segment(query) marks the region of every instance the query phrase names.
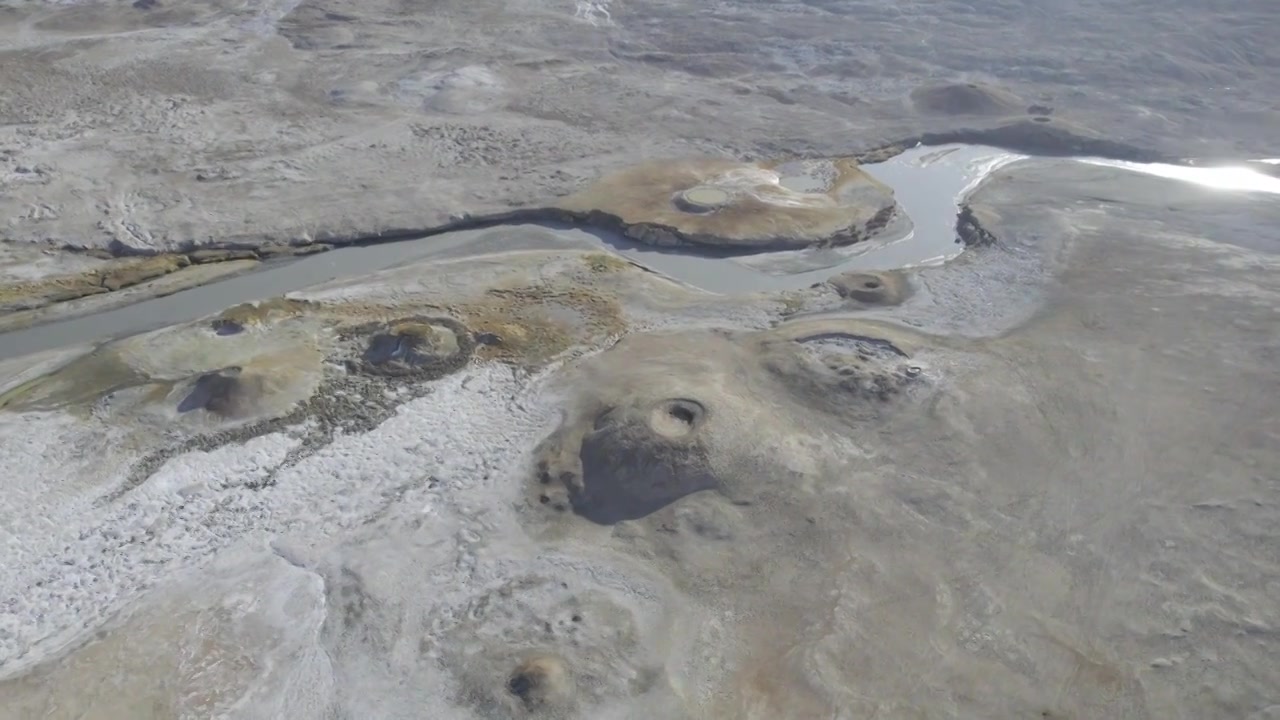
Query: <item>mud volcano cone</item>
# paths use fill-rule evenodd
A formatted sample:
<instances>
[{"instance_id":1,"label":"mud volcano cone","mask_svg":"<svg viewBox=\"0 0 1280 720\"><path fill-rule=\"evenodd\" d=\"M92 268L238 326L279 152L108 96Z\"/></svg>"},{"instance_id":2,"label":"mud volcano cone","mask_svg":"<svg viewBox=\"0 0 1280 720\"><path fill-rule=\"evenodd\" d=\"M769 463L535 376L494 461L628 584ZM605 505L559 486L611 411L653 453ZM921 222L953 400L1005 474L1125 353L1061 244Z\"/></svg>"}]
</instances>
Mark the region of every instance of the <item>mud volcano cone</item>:
<instances>
[{"instance_id":1,"label":"mud volcano cone","mask_svg":"<svg viewBox=\"0 0 1280 720\"><path fill-rule=\"evenodd\" d=\"M694 245L728 250L757 251L847 245L869 239L888 224L897 210L892 190L863 172L853 160L844 158L782 162L748 163L713 158L656 161L618 172L562 200L558 207L594 222L615 226L631 239L655 245Z\"/></svg>"}]
</instances>

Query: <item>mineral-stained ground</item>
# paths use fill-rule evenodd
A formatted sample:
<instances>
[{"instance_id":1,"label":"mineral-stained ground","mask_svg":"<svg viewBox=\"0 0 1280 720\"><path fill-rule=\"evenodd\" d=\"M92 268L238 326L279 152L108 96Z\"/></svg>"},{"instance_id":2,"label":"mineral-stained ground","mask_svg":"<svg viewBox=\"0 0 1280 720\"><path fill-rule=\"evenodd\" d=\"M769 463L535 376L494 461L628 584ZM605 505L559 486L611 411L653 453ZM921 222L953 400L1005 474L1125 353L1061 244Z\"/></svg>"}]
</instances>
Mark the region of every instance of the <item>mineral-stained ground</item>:
<instances>
[{"instance_id":1,"label":"mineral-stained ground","mask_svg":"<svg viewBox=\"0 0 1280 720\"><path fill-rule=\"evenodd\" d=\"M197 286L261 289L302 265L337 258L325 283L207 306L204 317L108 339L84 336L32 354L0 350L0 719L300 718L615 719L1280 719L1280 198L1272 173L1235 174L1211 187L1096 158L1203 169L1233 159L1273 172L1280 57L1266 30L1280 18L1271 4L818 2L214 2L131 2L0 2L0 333L123 307ZM891 249L920 239L939 219L910 215L906 196L929 189L879 181L870 167L916 144L984 143L1026 155L989 172L944 219L962 253L911 268L855 266L860 247ZM786 277L785 268L830 268L821 282L717 294L650 268L624 241L677 263L684 253ZM433 236L373 274L350 272L352 243Z\"/></svg>"}]
</instances>

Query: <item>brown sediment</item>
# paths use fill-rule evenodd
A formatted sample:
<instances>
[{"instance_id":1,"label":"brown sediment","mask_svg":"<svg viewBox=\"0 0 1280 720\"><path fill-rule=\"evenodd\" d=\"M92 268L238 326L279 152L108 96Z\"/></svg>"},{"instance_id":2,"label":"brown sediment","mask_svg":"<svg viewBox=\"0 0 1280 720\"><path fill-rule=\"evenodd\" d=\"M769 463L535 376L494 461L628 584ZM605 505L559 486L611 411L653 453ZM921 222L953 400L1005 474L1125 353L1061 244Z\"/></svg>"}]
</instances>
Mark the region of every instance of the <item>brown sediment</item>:
<instances>
[{"instance_id":1,"label":"brown sediment","mask_svg":"<svg viewBox=\"0 0 1280 720\"><path fill-rule=\"evenodd\" d=\"M854 244L873 236L888 220L896 207L891 189L867 175L853 158L746 163L722 158L695 158L656 161L610 174L578 192L561 199L555 207L585 223L615 229L630 239L654 245L688 245L725 250L740 251ZM804 178L803 187L792 190L785 183L790 173Z\"/></svg>"},{"instance_id":2,"label":"brown sediment","mask_svg":"<svg viewBox=\"0 0 1280 720\"><path fill-rule=\"evenodd\" d=\"M358 356L347 360L347 366L351 371L374 375L433 379L452 372L464 366L470 359L476 344L473 334L464 324L447 317L412 316L385 323L371 323L344 330L343 335L352 339L357 345Z\"/></svg>"},{"instance_id":3,"label":"brown sediment","mask_svg":"<svg viewBox=\"0 0 1280 720\"><path fill-rule=\"evenodd\" d=\"M389 305L366 302L327 303L280 297L230 308L211 321L217 337L188 326L197 336L185 340L150 334L109 344L49 374L19 386L0 397L0 408L15 410L58 409L77 414L90 412L133 417L147 431L155 423L179 423L184 439L146 454L131 468L124 482L105 497L106 502L129 493L175 453L239 442L306 421L302 445L290 454L290 463L328 442L335 431L366 431L386 419L400 404L430 390L426 382L460 370L474 357L529 369L540 367L570 350L625 331L626 324L610 284L591 287L598 274L638 271L631 263L611 261L607 253L575 253L571 264L561 266L560 275L532 285L522 273L511 282L450 303L434 303L425 297ZM207 352L185 352L179 377L164 374L178 369L153 357L176 342L209 343ZM390 353L372 346L380 338L396 341ZM235 339L235 334L256 326L254 337ZM398 339L408 338L412 347L402 353ZM405 306L426 314L403 316ZM109 406L100 402L116 392ZM270 485L270 476L255 486Z\"/></svg>"},{"instance_id":4,"label":"brown sediment","mask_svg":"<svg viewBox=\"0 0 1280 720\"><path fill-rule=\"evenodd\" d=\"M329 250L332 246L321 242L302 246L287 246L271 245L256 249L207 247L186 253L162 253L158 254L132 253L113 254L101 249L82 250L71 247L63 248L64 251L107 260L109 265L77 274L0 284L0 313L11 313L42 309L57 304L137 286L179 271L190 266L248 260L256 260L312 254ZM26 324L17 322L14 327Z\"/></svg>"},{"instance_id":5,"label":"brown sediment","mask_svg":"<svg viewBox=\"0 0 1280 720\"><path fill-rule=\"evenodd\" d=\"M109 292L107 288L96 282L96 278L80 276L71 276L12 284L0 287L0 312L9 313L39 308L48 305L91 295Z\"/></svg>"},{"instance_id":6,"label":"brown sediment","mask_svg":"<svg viewBox=\"0 0 1280 720\"><path fill-rule=\"evenodd\" d=\"M582 256L582 260L593 272L600 273L614 272L623 270L636 264L619 256L611 253L589 253Z\"/></svg>"},{"instance_id":7,"label":"brown sediment","mask_svg":"<svg viewBox=\"0 0 1280 720\"><path fill-rule=\"evenodd\" d=\"M192 263L185 255L166 254L143 258L119 260L106 267L71 276L61 276L0 286L0 312L8 312L35 309L51 304L116 290L138 284L172 272Z\"/></svg>"},{"instance_id":8,"label":"brown sediment","mask_svg":"<svg viewBox=\"0 0 1280 720\"><path fill-rule=\"evenodd\" d=\"M869 305L897 305L903 303L911 290L904 273L897 271L874 272L870 271L856 271L839 274L827 280L826 284L833 289L843 298Z\"/></svg>"},{"instance_id":9,"label":"brown sediment","mask_svg":"<svg viewBox=\"0 0 1280 720\"><path fill-rule=\"evenodd\" d=\"M188 259L193 263L199 264L206 263L240 259L258 259L260 255L252 250L242 249L230 249L226 250L210 249L205 250L197 250L187 255Z\"/></svg>"},{"instance_id":10,"label":"brown sediment","mask_svg":"<svg viewBox=\"0 0 1280 720\"><path fill-rule=\"evenodd\" d=\"M239 325L264 324L288 317L302 315L315 308L316 304L309 301L278 297L265 300L240 304L227 309L220 313L214 321L215 324L234 323Z\"/></svg>"},{"instance_id":11,"label":"brown sediment","mask_svg":"<svg viewBox=\"0 0 1280 720\"><path fill-rule=\"evenodd\" d=\"M392 242L460 230L524 222L563 222L615 231L634 241L659 246L692 246L706 251L735 253L854 244L875 236L898 214L891 190L863 173L858 164L883 162L918 144L979 143L1045 156L1087 154L1141 161L1177 161L1122 143L1113 142L1060 118L1038 115L980 121L979 126L927 133L840 158L747 163L721 158L676 159L634 166L604 177L549 206L525 208L483 216L469 216L434 227L389 229L375 234L343 237L318 231L310 241L298 244L271 243L258 246L241 242L212 243L181 253L157 253L116 244L109 250L65 247L66 251L118 261L119 265L72 275L0 286L0 312L20 312L131 287L192 264L304 255L341 246ZM917 90L917 100L970 109L961 115L996 115L1012 102L999 91L970 84ZM826 163L833 173L831 188L818 192L791 192L773 182L741 182L741 176L778 171L781 166ZM727 202L710 206L681 204L683 193L704 187L723 188L726 176L740 176L730 183ZM987 238L961 229L966 244L982 244ZM42 318L35 316L10 322L11 329L36 323Z\"/></svg>"},{"instance_id":12,"label":"brown sediment","mask_svg":"<svg viewBox=\"0 0 1280 720\"><path fill-rule=\"evenodd\" d=\"M19 411L42 410L69 407L87 411L89 405L113 390L144 384L149 380L145 374L135 369L115 354L104 351L96 351L77 359L51 373L30 380L0 395L0 410Z\"/></svg>"},{"instance_id":13,"label":"brown sediment","mask_svg":"<svg viewBox=\"0 0 1280 720\"><path fill-rule=\"evenodd\" d=\"M231 260L224 262L190 265L113 292L101 287L92 290L89 294L78 295L79 289L56 303L47 303L37 307L0 314L0 332L8 332L34 326L44 322L64 319L113 309L143 300L167 296L248 270L257 265L258 260Z\"/></svg>"},{"instance_id":14,"label":"brown sediment","mask_svg":"<svg viewBox=\"0 0 1280 720\"><path fill-rule=\"evenodd\" d=\"M732 332L697 330L633 334L575 368L586 378L579 400L562 425L538 448L534 487L540 503L555 508L564 496L576 514L606 526L646 517L691 494L707 491L731 493L737 481L711 452L708 443L720 427L740 421L735 407L761 401L752 394L772 387L789 399L802 399L807 411L861 421L891 413L924 378L914 359L911 335L876 324L840 319L788 322L766 332ZM742 387L751 387L751 400L744 396Z\"/></svg>"},{"instance_id":15,"label":"brown sediment","mask_svg":"<svg viewBox=\"0 0 1280 720\"><path fill-rule=\"evenodd\" d=\"M608 336L622 333L626 326L617 299L587 288L556 288L547 285L489 289L481 300L454 305L452 309L481 340L476 352L479 359L504 361L529 366L540 365L562 353L589 335Z\"/></svg>"}]
</instances>

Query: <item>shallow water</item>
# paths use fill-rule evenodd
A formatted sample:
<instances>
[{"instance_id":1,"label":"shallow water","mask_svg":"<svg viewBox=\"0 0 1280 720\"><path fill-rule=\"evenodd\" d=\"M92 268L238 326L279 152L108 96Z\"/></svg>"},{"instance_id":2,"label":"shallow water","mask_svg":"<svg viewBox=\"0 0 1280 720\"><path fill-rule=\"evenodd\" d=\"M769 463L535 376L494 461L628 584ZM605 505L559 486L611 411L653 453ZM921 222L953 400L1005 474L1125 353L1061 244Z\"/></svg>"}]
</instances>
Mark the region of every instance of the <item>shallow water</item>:
<instances>
[{"instance_id":1,"label":"shallow water","mask_svg":"<svg viewBox=\"0 0 1280 720\"><path fill-rule=\"evenodd\" d=\"M653 270L705 290L723 294L782 291L812 286L835 274L852 270L882 270L941 265L964 251L954 231L957 207L991 172L1028 158L996 148L976 145L917 146L883 163L864 166L871 175L892 187L904 215L909 219L909 230L845 248L762 253L738 257L711 257L654 248L598 231L556 229L561 243L546 232L504 232L502 247L478 248L491 229L465 230L398 242L345 248L270 265L258 271L166 296L95 314L58 321L0 335L0 359L125 336L201 317L236 304L280 295L339 278L354 277L432 257L459 257L482 251L550 249L567 246L607 248ZM1083 162L1189 182L1216 189L1280 193L1280 179L1243 168L1206 168L1079 158ZM510 225L507 230L547 228L534 225Z\"/></svg>"},{"instance_id":2,"label":"shallow water","mask_svg":"<svg viewBox=\"0 0 1280 720\"><path fill-rule=\"evenodd\" d=\"M903 211L913 224L912 229L898 237L843 249L769 253L743 258L716 258L659 250L602 233L563 231L572 245L606 247L652 269L711 292L730 293L783 290L808 286L849 269L887 269L944 262L963 250L955 241L954 226L957 201L993 170L1023 157L993 148L957 145L915 148L888 161L865 167L872 175L893 187ZM345 248L271 265L259 271L109 311L55 322L0 335L0 359L119 337L194 319L236 304L284 294L337 278L358 276L437 255L460 256L468 253L458 252L490 231L466 230L400 242ZM504 233L504 250L539 249L545 245L546 233L535 233L525 243L514 233Z\"/></svg>"},{"instance_id":3,"label":"shallow water","mask_svg":"<svg viewBox=\"0 0 1280 720\"><path fill-rule=\"evenodd\" d=\"M727 294L798 289L822 282L834 274L854 270L888 270L942 264L964 251L954 231L958 206L991 172L1027 157L988 146L949 145L914 148L885 162L865 167L869 174L892 187L901 211L911 223L908 232L843 248L776 252L724 259L689 256L640 247L616 249L639 263L709 291Z\"/></svg>"},{"instance_id":4,"label":"shallow water","mask_svg":"<svg viewBox=\"0 0 1280 720\"><path fill-rule=\"evenodd\" d=\"M340 249L271 264L259 271L104 312L49 323L0 335L0 358L14 357L81 343L97 342L192 320L240 303L276 296L337 278L363 275L417 260L461 245L471 237L465 233L455 233L403 242Z\"/></svg>"}]
</instances>

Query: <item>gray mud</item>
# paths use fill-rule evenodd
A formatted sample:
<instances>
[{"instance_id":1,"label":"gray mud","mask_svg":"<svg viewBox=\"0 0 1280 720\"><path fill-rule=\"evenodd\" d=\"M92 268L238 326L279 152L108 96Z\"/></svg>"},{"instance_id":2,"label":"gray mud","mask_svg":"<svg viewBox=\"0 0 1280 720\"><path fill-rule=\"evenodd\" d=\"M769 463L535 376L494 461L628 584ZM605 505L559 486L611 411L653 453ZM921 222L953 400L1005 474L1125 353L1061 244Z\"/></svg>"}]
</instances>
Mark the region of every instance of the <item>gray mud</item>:
<instances>
[{"instance_id":1,"label":"gray mud","mask_svg":"<svg viewBox=\"0 0 1280 720\"><path fill-rule=\"evenodd\" d=\"M894 188L907 230L845 248L759 253L740 256L713 256L652 248L604 231L562 229L554 233L564 240L554 240L551 233L520 233L518 223L501 233L502 244L483 243L493 232L486 229L453 231L415 239L341 248L291 261L279 261L253 273L120 308L0 335L0 359L71 345L97 342L197 318L231 305L280 295L338 278L349 278L432 257L460 257L468 253L571 247L598 247L614 251L648 268L707 291L725 294L787 291L811 286L839 273L863 270L888 270L937 265L957 257L965 248L964 236L981 230L976 226L958 234L957 215L967 196L992 172L1025 157L982 146L921 146L866 168L871 175ZM1172 166L1085 159L1089 162L1201 184L1220 182L1221 172ZM1243 170L1227 173L1228 188L1270 193L1267 176Z\"/></svg>"},{"instance_id":2,"label":"gray mud","mask_svg":"<svg viewBox=\"0 0 1280 720\"><path fill-rule=\"evenodd\" d=\"M711 256L686 251L657 249L602 230L559 228L553 232L519 232L520 227L533 231L537 226L519 224L518 218L496 236L491 229L459 230L414 239L347 247L290 261L280 261L253 273L120 308L0 335L0 359L108 339L198 318L234 304L281 295L337 278L350 278L429 258L461 257L471 253L595 246L615 252L655 271L709 292L731 294L786 291L809 287L841 272L910 269L942 264L959 256L966 246L993 242L994 237L982 227L964 201L991 172L1027 158L991 147L952 145L939 147L921 146L865 168L872 176L894 188L906 230L844 248ZM1244 167L1200 168L1080 157L1083 163L1172 179L1180 184L1266 195L1280 192L1280 181ZM1194 207L1214 207L1214 200L1184 191L1174 195ZM500 235L501 243L484 242Z\"/></svg>"},{"instance_id":3,"label":"gray mud","mask_svg":"<svg viewBox=\"0 0 1280 720\"><path fill-rule=\"evenodd\" d=\"M256 3L123 1L0 5L0 210L8 242L79 246L132 255L179 249L405 239L332 251L122 309L1 336L0 455L0 720L200 718L603 720L998 719L1275 720L1280 708L1280 210L1271 160L1247 174L1181 158L1269 158L1280 118L1273 3L839 1L686 3L658 0L571 2L279 0ZM894 189L911 221L862 246L708 257L635 246L587 229L517 223L443 232L478 219L520 218L612 171L657 157L806 158L862 156ZM294 291L295 295L183 325L233 303ZM95 350L16 356L124 336Z\"/></svg>"},{"instance_id":4,"label":"gray mud","mask_svg":"<svg viewBox=\"0 0 1280 720\"><path fill-rule=\"evenodd\" d=\"M72 539L43 551L12 615L24 623L87 622L95 585L65 581L65 561L99 582L125 582L197 539L216 538L215 550L180 557L198 572L167 579L94 635L0 683L20 719L91 706L103 717L210 715L325 717L805 719L818 717L1267 718L1280 700L1277 529L1275 399L1278 395L1276 255L1249 249L1276 244L1280 209L1268 193L1225 191L1076 160L1038 158L1000 168L970 194L966 205L997 241L944 264L898 275L843 274L800 298L803 308L826 297L854 306L751 329L706 321L689 309L708 297L602 255L538 254L421 263L315 290L330 302L447 304L464 289L515 310L611 288L665 327L594 335L588 352L561 357L534 379L461 358L463 329L429 313L390 316L338 338L323 387L289 414L158 451L116 498L77 512L65 531L18 523L33 548L57 531ZM137 420L124 413L76 423L84 438L117 437ZM186 381L170 402L197 405L219 397L202 373ZM455 254L502 248L519 228L495 228ZM78 550L102 539L120 566L79 565ZM211 349L254 332L261 342L288 326L282 321L207 340ZM122 666L130 692L105 692L97 679ZM519 262L541 296L509 285ZM109 467L138 459L126 451L94 460ZM474 310L466 330L478 338L488 315ZM318 336L298 307L299 338ZM119 483L119 473L83 471L101 483ZM61 600L85 615L50 615ZM887 292L859 296L877 276ZM414 384L418 367L436 380Z\"/></svg>"},{"instance_id":5,"label":"gray mud","mask_svg":"<svg viewBox=\"0 0 1280 720\"><path fill-rule=\"evenodd\" d=\"M1000 145L1035 154L1096 154L1132 160L1191 157L1264 157L1274 154L1278 59L1269 32L1275 8L1266 0L1214 5L1101 0L1049 8L1014 2L962 3L810 0L784 3L740 2L703 14L664 0L509 3L492 0L447 0L425 8L382 1L308 0L254 4L213 0L193 6L119 2L7 4L0 13L0 118L0 208L10 240L144 251L226 243L248 245L369 237L444 226L455 219L545 204L607 171L652 158L704 154L745 158L852 155L909 138Z\"/></svg>"},{"instance_id":6,"label":"gray mud","mask_svg":"<svg viewBox=\"0 0 1280 720\"><path fill-rule=\"evenodd\" d=\"M989 172L1018 157L991 147L916 148L886 162L866 167L870 174L893 187L899 204L909 220L905 234L865 242L844 250L816 250L759 254L742 259L702 256L688 252L657 250L604 231L562 230L566 246L597 247L612 250L649 268L711 292L734 294L801 288L818 282L835 273L853 269L890 269L939 262L957 255L962 249L956 238L955 220L958 204ZM198 318L228 306L283 294L339 278L350 278L432 257L458 257L473 252L554 248L545 241L549 233L503 232L504 244L473 249L491 231L480 229L442 233L415 239L344 248L272 265L257 272L117 309L0 335L0 359L74 344L91 343Z\"/></svg>"}]
</instances>

